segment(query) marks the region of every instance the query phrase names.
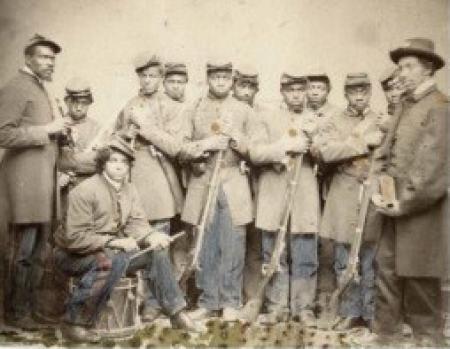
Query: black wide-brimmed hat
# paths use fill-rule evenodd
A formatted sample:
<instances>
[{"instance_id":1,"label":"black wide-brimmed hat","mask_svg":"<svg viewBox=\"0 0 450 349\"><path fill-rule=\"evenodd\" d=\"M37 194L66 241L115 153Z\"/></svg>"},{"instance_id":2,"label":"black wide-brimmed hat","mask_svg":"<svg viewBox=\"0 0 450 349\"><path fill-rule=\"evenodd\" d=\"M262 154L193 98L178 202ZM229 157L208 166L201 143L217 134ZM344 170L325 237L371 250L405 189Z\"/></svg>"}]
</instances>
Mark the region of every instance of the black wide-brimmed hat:
<instances>
[{"instance_id":1,"label":"black wide-brimmed hat","mask_svg":"<svg viewBox=\"0 0 450 349\"><path fill-rule=\"evenodd\" d=\"M415 56L426 59L432 62L435 70L441 69L445 64L444 59L439 55L435 53L435 45L433 41L429 39L425 38L411 38L406 40L401 46L391 51L390 52L390 56L393 62L397 64L399 60L403 57L408 56Z\"/></svg>"}]
</instances>

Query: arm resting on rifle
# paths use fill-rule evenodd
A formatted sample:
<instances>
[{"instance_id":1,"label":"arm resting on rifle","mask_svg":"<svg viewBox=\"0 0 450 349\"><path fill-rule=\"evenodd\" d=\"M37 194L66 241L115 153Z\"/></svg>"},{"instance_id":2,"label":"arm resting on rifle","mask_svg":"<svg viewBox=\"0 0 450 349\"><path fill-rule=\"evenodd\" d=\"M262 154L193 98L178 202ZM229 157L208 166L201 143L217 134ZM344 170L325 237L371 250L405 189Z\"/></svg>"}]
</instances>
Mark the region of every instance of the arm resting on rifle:
<instances>
[{"instance_id":1,"label":"arm resting on rifle","mask_svg":"<svg viewBox=\"0 0 450 349\"><path fill-rule=\"evenodd\" d=\"M279 141L269 143L269 132L266 124L262 119L262 121L254 123L252 128L250 131L250 138L249 155L252 162L260 165L264 164L279 163L286 157L286 154L283 147L281 147Z\"/></svg>"},{"instance_id":2,"label":"arm resting on rifle","mask_svg":"<svg viewBox=\"0 0 450 349\"><path fill-rule=\"evenodd\" d=\"M86 173L84 174L94 173L96 169L95 159L96 155L96 151L78 151L68 146L64 146L61 150L58 161L58 168L63 172L67 172L72 171L76 173Z\"/></svg>"},{"instance_id":3,"label":"arm resting on rifle","mask_svg":"<svg viewBox=\"0 0 450 349\"><path fill-rule=\"evenodd\" d=\"M182 144L182 142L173 135L151 123L148 123L140 125L139 135L147 141L153 145L159 150L171 157L176 157L180 151Z\"/></svg>"}]
</instances>

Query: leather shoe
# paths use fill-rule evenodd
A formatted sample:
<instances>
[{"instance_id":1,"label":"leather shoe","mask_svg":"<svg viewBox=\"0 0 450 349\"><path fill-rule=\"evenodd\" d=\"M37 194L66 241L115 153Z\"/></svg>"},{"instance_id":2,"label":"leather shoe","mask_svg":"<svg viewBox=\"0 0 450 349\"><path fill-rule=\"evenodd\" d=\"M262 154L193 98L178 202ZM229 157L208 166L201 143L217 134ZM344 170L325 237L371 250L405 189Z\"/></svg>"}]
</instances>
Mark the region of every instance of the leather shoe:
<instances>
[{"instance_id":1,"label":"leather shoe","mask_svg":"<svg viewBox=\"0 0 450 349\"><path fill-rule=\"evenodd\" d=\"M363 320L359 317L341 317L334 326L333 329L336 331L346 331L356 327L366 327L366 324L364 320Z\"/></svg>"},{"instance_id":2,"label":"leather shoe","mask_svg":"<svg viewBox=\"0 0 450 349\"><path fill-rule=\"evenodd\" d=\"M62 335L67 339L71 341L78 342L86 342L95 343L100 342L101 338L98 334L93 331L81 326L67 324L63 324L61 328Z\"/></svg>"},{"instance_id":3,"label":"leather shoe","mask_svg":"<svg viewBox=\"0 0 450 349\"><path fill-rule=\"evenodd\" d=\"M225 307L223 310L222 315L222 320L226 322L234 322L240 320L240 313L238 309L233 308L229 307Z\"/></svg>"},{"instance_id":4,"label":"leather shoe","mask_svg":"<svg viewBox=\"0 0 450 349\"><path fill-rule=\"evenodd\" d=\"M143 311L142 310L141 318L142 322L150 323L157 319L161 314L161 310L150 307L145 307Z\"/></svg>"},{"instance_id":5,"label":"leather shoe","mask_svg":"<svg viewBox=\"0 0 450 349\"><path fill-rule=\"evenodd\" d=\"M178 329L182 329L186 330L190 332L201 333L206 333L207 331L207 327L191 319L191 318L185 311L181 311L171 317L171 322L173 327Z\"/></svg>"},{"instance_id":6,"label":"leather shoe","mask_svg":"<svg viewBox=\"0 0 450 349\"><path fill-rule=\"evenodd\" d=\"M211 310L201 307L197 309L188 313L189 317L194 320L204 320L218 315L218 311Z\"/></svg>"},{"instance_id":7,"label":"leather shoe","mask_svg":"<svg viewBox=\"0 0 450 349\"><path fill-rule=\"evenodd\" d=\"M308 310L303 310L299 313L298 318L304 327L314 328L317 327L317 320L312 310L306 309Z\"/></svg>"}]
</instances>

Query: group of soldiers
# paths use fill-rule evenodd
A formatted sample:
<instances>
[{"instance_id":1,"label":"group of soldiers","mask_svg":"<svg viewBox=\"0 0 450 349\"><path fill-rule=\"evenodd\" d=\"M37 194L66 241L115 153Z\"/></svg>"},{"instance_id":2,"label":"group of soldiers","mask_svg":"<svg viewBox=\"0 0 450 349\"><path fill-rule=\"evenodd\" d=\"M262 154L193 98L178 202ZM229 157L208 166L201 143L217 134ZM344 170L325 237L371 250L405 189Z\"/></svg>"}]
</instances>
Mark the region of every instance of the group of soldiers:
<instances>
[{"instance_id":1,"label":"group of soldiers","mask_svg":"<svg viewBox=\"0 0 450 349\"><path fill-rule=\"evenodd\" d=\"M78 279L66 302L61 322L64 335L76 341L98 341L93 327L119 279L140 269L147 287L140 317L148 323L164 315L175 325L197 333L205 331L203 320L219 315L225 322L249 319L245 304L261 294L263 307L258 320L266 325L293 319L310 328L317 325L316 303L319 268L319 245L333 244L332 267L340 294L335 330L345 331L362 324L372 330L380 341L388 341L408 324L417 338L437 340L443 334L441 281L446 279L446 255L447 137L448 99L437 88L433 75L446 64L428 38L412 38L388 54L394 63L376 83L364 72L346 74L343 92L348 104L343 110L327 102L331 81L325 72L287 71L280 78L281 105L274 108L258 103L259 75L250 68L234 70L231 63L211 62L206 65L207 94L190 102L184 98L190 75L184 62L164 63L154 54L144 53L136 58L134 66L140 89L118 114L113 130L103 127L87 115L94 98L89 83L77 77L67 82L65 100L67 111L58 116L46 85L52 78L56 56L62 48L50 39L36 34L24 48L25 66L0 92L0 146L6 149L0 172L9 210L8 217L11 254L9 261L8 323L22 329L39 329L46 318L36 310L46 256L52 254L53 268ZM188 273L195 270L195 288L199 291L194 310L188 311L185 291ZM370 107L372 89L381 87L386 96L387 110L381 114ZM187 233L179 239L174 235L181 228Z\"/></svg>"}]
</instances>

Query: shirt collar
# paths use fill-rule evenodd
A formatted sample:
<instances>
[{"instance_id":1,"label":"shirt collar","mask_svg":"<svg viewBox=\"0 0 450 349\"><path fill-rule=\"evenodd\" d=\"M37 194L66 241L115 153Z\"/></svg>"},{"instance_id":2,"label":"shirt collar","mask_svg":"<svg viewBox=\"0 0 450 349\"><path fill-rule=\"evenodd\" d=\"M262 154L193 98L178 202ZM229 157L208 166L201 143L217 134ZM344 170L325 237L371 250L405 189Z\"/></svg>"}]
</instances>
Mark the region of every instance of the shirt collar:
<instances>
[{"instance_id":1,"label":"shirt collar","mask_svg":"<svg viewBox=\"0 0 450 349\"><path fill-rule=\"evenodd\" d=\"M21 71L30 75L37 79L40 84L44 86L44 81L40 78L26 65L20 69Z\"/></svg>"},{"instance_id":2,"label":"shirt collar","mask_svg":"<svg viewBox=\"0 0 450 349\"><path fill-rule=\"evenodd\" d=\"M125 182L122 183L115 181L109 177L105 171L104 170L103 175L109 185L111 185L113 189L117 192L123 191L122 190L125 184Z\"/></svg>"},{"instance_id":3,"label":"shirt collar","mask_svg":"<svg viewBox=\"0 0 450 349\"><path fill-rule=\"evenodd\" d=\"M417 101L421 99L431 90L435 88L436 84L435 80L433 79L428 79L420 84L414 91L410 96L411 97L413 101Z\"/></svg>"}]
</instances>

